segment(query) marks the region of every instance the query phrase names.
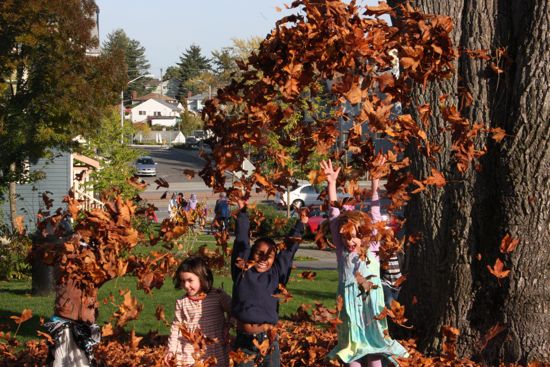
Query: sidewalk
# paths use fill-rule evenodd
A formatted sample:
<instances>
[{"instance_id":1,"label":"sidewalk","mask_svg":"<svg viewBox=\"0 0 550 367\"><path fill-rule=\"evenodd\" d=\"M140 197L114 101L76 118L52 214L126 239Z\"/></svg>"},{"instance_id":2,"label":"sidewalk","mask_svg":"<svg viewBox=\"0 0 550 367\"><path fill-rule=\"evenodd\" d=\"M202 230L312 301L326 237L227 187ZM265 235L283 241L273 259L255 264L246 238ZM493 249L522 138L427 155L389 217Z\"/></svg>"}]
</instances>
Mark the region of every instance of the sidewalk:
<instances>
[{"instance_id":1,"label":"sidewalk","mask_svg":"<svg viewBox=\"0 0 550 367\"><path fill-rule=\"evenodd\" d=\"M297 269L306 270L336 270L337 268L336 256L334 251L318 250L316 245L313 243L302 243L295 256L299 259L301 257L306 257L315 259L317 260L299 261L294 261L294 265L295 265Z\"/></svg>"}]
</instances>

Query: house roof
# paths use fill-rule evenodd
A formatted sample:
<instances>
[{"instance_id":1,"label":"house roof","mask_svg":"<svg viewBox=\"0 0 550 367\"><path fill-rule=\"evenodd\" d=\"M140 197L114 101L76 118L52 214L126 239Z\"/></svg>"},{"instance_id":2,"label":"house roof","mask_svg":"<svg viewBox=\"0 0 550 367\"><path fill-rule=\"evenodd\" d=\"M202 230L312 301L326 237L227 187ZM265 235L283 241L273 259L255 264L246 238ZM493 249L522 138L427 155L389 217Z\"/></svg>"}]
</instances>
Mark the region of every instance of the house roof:
<instances>
[{"instance_id":1,"label":"house roof","mask_svg":"<svg viewBox=\"0 0 550 367\"><path fill-rule=\"evenodd\" d=\"M187 98L188 101L193 100L197 100L201 101L205 99L209 98L209 94L207 93L201 93L203 94L198 94L191 96Z\"/></svg>"},{"instance_id":2,"label":"house roof","mask_svg":"<svg viewBox=\"0 0 550 367\"><path fill-rule=\"evenodd\" d=\"M155 99L156 98L151 98L146 101L144 101L137 105L132 107L131 109L133 110L140 106L144 103L150 100L152 100L169 108L173 111L183 111L183 109L177 106L179 105L175 103L171 103L165 100Z\"/></svg>"},{"instance_id":3,"label":"house roof","mask_svg":"<svg viewBox=\"0 0 550 367\"><path fill-rule=\"evenodd\" d=\"M154 100L158 102L159 103L165 105L165 106L177 111L182 111L182 109L177 106L177 104L166 102L168 101L156 99Z\"/></svg>"},{"instance_id":4,"label":"house roof","mask_svg":"<svg viewBox=\"0 0 550 367\"><path fill-rule=\"evenodd\" d=\"M175 101L177 100L173 98L165 95L162 95L158 93L149 93L149 94L135 98L134 101L146 101L150 99L171 101Z\"/></svg>"}]
</instances>

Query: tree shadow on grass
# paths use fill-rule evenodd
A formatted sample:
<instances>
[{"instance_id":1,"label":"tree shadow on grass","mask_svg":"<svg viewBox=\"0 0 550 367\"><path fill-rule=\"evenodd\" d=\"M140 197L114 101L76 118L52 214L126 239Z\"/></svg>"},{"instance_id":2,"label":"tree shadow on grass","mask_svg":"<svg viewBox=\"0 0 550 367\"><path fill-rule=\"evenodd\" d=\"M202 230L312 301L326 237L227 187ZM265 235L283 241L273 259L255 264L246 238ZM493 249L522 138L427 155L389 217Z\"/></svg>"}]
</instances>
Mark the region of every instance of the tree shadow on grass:
<instances>
[{"instance_id":1,"label":"tree shadow on grass","mask_svg":"<svg viewBox=\"0 0 550 367\"><path fill-rule=\"evenodd\" d=\"M46 316L38 314L38 315L33 314L31 318L21 324L17 333L17 336L31 338L39 338L37 334L37 329L45 333L45 329L40 325L40 318L43 318L46 323L51 315ZM11 310L0 310L0 324L4 332L11 331L12 337L16 330L18 326L9 316L20 316L20 313L15 312Z\"/></svg>"}]
</instances>

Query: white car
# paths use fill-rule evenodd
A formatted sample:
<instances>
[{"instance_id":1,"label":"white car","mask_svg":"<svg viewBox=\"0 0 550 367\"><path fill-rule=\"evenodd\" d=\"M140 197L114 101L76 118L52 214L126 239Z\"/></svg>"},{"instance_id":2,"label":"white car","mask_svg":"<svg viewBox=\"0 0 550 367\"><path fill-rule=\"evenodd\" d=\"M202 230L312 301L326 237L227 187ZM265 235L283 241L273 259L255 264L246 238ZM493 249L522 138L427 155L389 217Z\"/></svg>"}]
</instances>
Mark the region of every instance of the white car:
<instances>
[{"instance_id":1,"label":"white car","mask_svg":"<svg viewBox=\"0 0 550 367\"><path fill-rule=\"evenodd\" d=\"M319 195L322 190L318 192L314 185L308 184L302 184L295 189L290 192L290 203L294 206L298 208L303 206L320 205L324 202L319 199ZM276 205L281 206L286 206L287 204L288 192L282 193L276 193L274 201ZM339 200L341 200L347 197L351 197L352 196L339 190L337 195Z\"/></svg>"}]
</instances>

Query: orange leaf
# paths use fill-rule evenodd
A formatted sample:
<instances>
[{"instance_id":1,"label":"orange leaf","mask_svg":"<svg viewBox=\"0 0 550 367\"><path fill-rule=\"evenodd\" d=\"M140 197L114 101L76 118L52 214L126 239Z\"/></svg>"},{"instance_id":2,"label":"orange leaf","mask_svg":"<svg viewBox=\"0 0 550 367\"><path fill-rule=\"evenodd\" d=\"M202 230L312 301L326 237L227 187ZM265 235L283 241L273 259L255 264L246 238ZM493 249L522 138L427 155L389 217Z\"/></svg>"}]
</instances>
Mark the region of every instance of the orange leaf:
<instances>
[{"instance_id":1,"label":"orange leaf","mask_svg":"<svg viewBox=\"0 0 550 367\"><path fill-rule=\"evenodd\" d=\"M493 128L489 130L489 131L493 133L492 137L491 138L497 142L499 142L503 140L506 136L507 135L505 131L506 130L504 130L500 128Z\"/></svg>"},{"instance_id":2,"label":"orange leaf","mask_svg":"<svg viewBox=\"0 0 550 367\"><path fill-rule=\"evenodd\" d=\"M431 170L432 176L429 177L423 182L427 185L434 185L437 187L443 187L446 183L445 177L442 174L442 173L437 170L433 168Z\"/></svg>"},{"instance_id":3,"label":"orange leaf","mask_svg":"<svg viewBox=\"0 0 550 367\"><path fill-rule=\"evenodd\" d=\"M500 246L500 252L503 253L510 253L514 251L519 243L519 239L514 239L508 234L506 234L502 240Z\"/></svg>"},{"instance_id":4,"label":"orange leaf","mask_svg":"<svg viewBox=\"0 0 550 367\"><path fill-rule=\"evenodd\" d=\"M105 337L110 336L114 334L113 329L113 328L112 324L108 323L109 324L105 324L102 328L102 337Z\"/></svg>"},{"instance_id":5,"label":"orange leaf","mask_svg":"<svg viewBox=\"0 0 550 367\"><path fill-rule=\"evenodd\" d=\"M510 271L511 270L505 270L504 268L504 264L498 257L492 269L488 264L487 267L489 271L489 272L499 279L505 278L509 275Z\"/></svg>"},{"instance_id":6,"label":"orange leaf","mask_svg":"<svg viewBox=\"0 0 550 367\"><path fill-rule=\"evenodd\" d=\"M26 321L30 319L32 316L32 310L30 309L24 309L21 314L21 316L10 316L10 318L14 320L16 324L21 324Z\"/></svg>"}]
</instances>

